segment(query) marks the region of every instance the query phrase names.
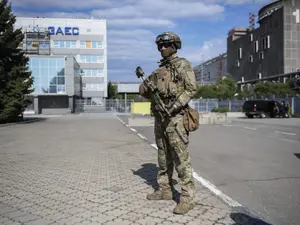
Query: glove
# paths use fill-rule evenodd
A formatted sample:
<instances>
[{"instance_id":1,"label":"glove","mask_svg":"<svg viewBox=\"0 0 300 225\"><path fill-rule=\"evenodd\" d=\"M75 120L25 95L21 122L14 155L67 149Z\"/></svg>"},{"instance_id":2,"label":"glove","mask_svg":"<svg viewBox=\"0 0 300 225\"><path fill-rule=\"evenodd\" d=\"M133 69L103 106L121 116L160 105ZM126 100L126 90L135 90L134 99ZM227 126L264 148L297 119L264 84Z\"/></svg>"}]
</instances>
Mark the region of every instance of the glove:
<instances>
[{"instance_id":1,"label":"glove","mask_svg":"<svg viewBox=\"0 0 300 225\"><path fill-rule=\"evenodd\" d=\"M171 115L174 113L178 112L179 111L181 107L180 108L180 103L176 102L174 103L172 102L168 104L167 103L166 107Z\"/></svg>"}]
</instances>

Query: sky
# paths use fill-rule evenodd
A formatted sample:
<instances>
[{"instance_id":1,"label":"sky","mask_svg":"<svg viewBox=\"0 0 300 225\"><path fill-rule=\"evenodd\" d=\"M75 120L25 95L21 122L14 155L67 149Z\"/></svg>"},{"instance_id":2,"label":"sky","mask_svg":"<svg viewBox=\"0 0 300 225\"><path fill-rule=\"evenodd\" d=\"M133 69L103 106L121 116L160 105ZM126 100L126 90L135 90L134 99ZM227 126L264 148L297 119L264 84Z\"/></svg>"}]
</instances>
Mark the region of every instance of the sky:
<instances>
[{"instance_id":1,"label":"sky","mask_svg":"<svg viewBox=\"0 0 300 225\"><path fill-rule=\"evenodd\" d=\"M210 59L226 52L226 40L228 31L234 27L248 27L249 23L249 12L257 14L259 9L266 4L272 2L272 0L65 0L61 1L39 0L11 0L13 12L16 16L49 17L55 17L72 18L76 17L87 18L92 18L107 19L107 52L108 80L115 82L138 82L139 80L135 75L135 68L140 65L147 75L157 68L161 56L157 49L155 42L155 37L165 31L171 31L179 35L182 41L182 47L178 52L178 56L184 57L191 62L192 66L198 65L202 62Z\"/></svg>"}]
</instances>

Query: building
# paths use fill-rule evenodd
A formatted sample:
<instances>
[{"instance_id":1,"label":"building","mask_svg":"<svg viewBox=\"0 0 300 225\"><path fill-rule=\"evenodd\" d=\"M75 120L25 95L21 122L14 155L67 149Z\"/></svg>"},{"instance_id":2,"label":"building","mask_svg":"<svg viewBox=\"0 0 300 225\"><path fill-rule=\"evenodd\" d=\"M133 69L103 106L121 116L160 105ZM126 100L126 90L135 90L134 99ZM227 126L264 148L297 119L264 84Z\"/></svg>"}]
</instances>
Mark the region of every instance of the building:
<instances>
[{"instance_id":1,"label":"building","mask_svg":"<svg viewBox=\"0 0 300 225\"><path fill-rule=\"evenodd\" d=\"M287 0L283 1L279 1L274 1L261 8L258 13L258 21L259 27L254 29L252 25L250 28L235 28L229 31L227 41L227 59L228 73L232 74L235 80L238 81L245 82L253 80L265 79L272 76L296 72L300 67L300 0Z\"/></svg>"},{"instance_id":2,"label":"building","mask_svg":"<svg viewBox=\"0 0 300 225\"><path fill-rule=\"evenodd\" d=\"M199 65L194 67L194 71L196 76L196 79L197 83L204 84L213 84L217 82L218 77L223 77L227 72L227 55L228 54L224 53L203 63Z\"/></svg>"},{"instance_id":3,"label":"building","mask_svg":"<svg viewBox=\"0 0 300 225\"><path fill-rule=\"evenodd\" d=\"M42 113L55 110L61 112L73 111L76 103L76 99L83 99L82 101L102 102L107 96L107 40L106 21L95 19L77 19L55 18L37 18L17 17L16 20L15 28L22 28L24 35L24 39L21 47L30 58L30 62L29 66L34 78L34 86L35 90L33 94L34 102L33 106L35 113ZM58 99L69 99L67 105L65 100Z\"/></svg>"}]
</instances>

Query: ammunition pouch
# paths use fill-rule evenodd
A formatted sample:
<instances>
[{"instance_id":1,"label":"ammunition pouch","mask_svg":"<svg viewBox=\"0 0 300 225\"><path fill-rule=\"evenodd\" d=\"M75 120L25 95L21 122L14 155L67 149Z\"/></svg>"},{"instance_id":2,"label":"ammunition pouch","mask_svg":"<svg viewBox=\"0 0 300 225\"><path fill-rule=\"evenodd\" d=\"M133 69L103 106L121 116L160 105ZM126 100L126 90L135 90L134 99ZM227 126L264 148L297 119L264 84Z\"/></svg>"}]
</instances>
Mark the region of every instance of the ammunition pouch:
<instances>
[{"instance_id":1,"label":"ammunition pouch","mask_svg":"<svg viewBox=\"0 0 300 225\"><path fill-rule=\"evenodd\" d=\"M194 109L189 106L185 109L185 112L183 116L183 124L186 131L191 132L197 130L199 127L199 115L198 111Z\"/></svg>"}]
</instances>

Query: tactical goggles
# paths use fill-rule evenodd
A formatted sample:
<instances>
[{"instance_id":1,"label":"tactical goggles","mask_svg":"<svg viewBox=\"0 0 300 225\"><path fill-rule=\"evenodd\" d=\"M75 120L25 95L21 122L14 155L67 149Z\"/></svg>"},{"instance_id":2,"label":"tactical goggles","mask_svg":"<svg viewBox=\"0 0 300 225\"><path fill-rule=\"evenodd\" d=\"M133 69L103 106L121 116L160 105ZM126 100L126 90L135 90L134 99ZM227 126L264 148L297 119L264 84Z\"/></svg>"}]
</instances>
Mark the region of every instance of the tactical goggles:
<instances>
[{"instance_id":1,"label":"tactical goggles","mask_svg":"<svg viewBox=\"0 0 300 225\"><path fill-rule=\"evenodd\" d=\"M163 42L174 41L173 37L171 35L167 34L165 34L157 36L156 41L156 43Z\"/></svg>"}]
</instances>

